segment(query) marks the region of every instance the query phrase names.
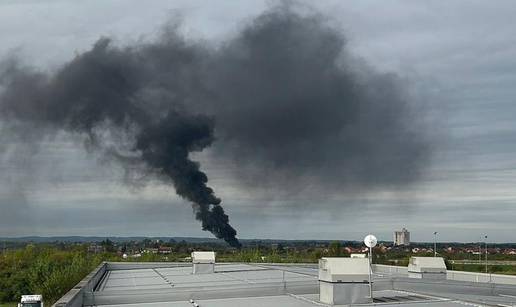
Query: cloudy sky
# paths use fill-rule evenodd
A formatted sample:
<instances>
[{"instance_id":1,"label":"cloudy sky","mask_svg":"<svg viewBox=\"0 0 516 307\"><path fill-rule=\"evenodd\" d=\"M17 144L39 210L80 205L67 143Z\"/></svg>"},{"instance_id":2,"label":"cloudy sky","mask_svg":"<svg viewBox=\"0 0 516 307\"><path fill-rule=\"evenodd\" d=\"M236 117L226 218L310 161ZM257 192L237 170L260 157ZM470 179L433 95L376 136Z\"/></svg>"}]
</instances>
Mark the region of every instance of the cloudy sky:
<instances>
[{"instance_id":1,"label":"cloudy sky","mask_svg":"<svg viewBox=\"0 0 516 307\"><path fill-rule=\"evenodd\" d=\"M219 151L210 149L194 155L210 178L210 185L223 200L224 207L241 238L326 239L360 239L369 232L385 240L392 239L392 231L404 227L411 230L413 241L431 241L436 230L441 240L474 242L486 233L493 242L514 242L514 218L516 214L516 100L516 39L516 4L512 1L388 1L335 1L325 0L304 9L319 13L334 28L343 33L347 41L347 52L379 73L393 73L403 80L407 90L419 98L411 107L424 115L434 138L431 161L422 178L412 184L355 193L334 189L330 191L299 186L297 193L266 184L267 178L253 184L243 183L236 165L218 157ZM117 235L208 236L194 219L191 205L176 195L174 189L153 179L142 186L124 184L124 172L120 166L104 160L98 153L86 151L81 142L65 134L46 139L36 148L11 136L9 129L2 129L0 138L0 237L32 235ZM0 1L0 54L2 58L16 57L42 71L52 71L89 49L101 37L111 37L117 46L133 45L156 38L165 23L182 21L180 31L185 37L215 45L228 40L275 2L268 1L128 1L8 1Z\"/></svg>"}]
</instances>

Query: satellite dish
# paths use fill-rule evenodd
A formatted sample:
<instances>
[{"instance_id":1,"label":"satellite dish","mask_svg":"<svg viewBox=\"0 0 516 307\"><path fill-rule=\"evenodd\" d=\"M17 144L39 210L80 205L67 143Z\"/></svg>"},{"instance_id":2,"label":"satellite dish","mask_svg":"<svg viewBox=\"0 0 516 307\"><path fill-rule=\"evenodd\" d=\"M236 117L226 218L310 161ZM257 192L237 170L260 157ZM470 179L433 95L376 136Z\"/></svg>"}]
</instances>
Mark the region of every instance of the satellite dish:
<instances>
[{"instance_id":1,"label":"satellite dish","mask_svg":"<svg viewBox=\"0 0 516 307\"><path fill-rule=\"evenodd\" d=\"M364 238L364 242L367 247L371 248L375 247L377 243L377 239L374 235L370 234Z\"/></svg>"}]
</instances>

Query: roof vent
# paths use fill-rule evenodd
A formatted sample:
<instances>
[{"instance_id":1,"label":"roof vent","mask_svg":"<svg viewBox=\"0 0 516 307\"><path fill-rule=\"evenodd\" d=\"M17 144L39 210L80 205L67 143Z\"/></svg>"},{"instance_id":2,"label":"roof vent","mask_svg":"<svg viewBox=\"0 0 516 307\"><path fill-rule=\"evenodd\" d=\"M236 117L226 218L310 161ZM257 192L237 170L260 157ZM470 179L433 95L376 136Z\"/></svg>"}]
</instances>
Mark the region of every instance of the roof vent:
<instances>
[{"instance_id":1,"label":"roof vent","mask_svg":"<svg viewBox=\"0 0 516 307\"><path fill-rule=\"evenodd\" d=\"M443 258L439 257L411 257L408 267L408 271L409 277L413 278L436 279L446 279L446 274L447 270Z\"/></svg>"},{"instance_id":2,"label":"roof vent","mask_svg":"<svg viewBox=\"0 0 516 307\"><path fill-rule=\"evenodd\" d=\"M197 251L192 253L191 255L193 267L193 274L201 274L214 273L215 257L215 252L211 251L205 252L207 251Z\"/></svg>"},{"instance_id":3,"label":"roof vent","mask_svg":"<svg viewBox=\"0 0 516 307\"><path fill-rule=\"evenodd\" d=\"M320 300L322 303L339 305L363 303L370 303L368 277L369 279L369 260L366 258L332 258L328 257L319 259L319 272Z\"/></svg>"}]
</instances>

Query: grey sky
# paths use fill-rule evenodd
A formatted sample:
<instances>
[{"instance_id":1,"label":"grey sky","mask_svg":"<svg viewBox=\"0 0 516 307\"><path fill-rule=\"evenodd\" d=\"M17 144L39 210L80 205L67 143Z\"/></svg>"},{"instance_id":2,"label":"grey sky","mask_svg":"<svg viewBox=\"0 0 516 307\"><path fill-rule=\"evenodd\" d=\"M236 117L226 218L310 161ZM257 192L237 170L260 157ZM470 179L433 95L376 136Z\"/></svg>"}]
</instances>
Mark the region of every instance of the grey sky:
<instances>
[{"instance_id":1,"label":"grey sky","mask_svg":"<svg viewBox=\"0 0 516 307\"><path fill-rule=\"evenodd\" d=\"M439 231L444 241L477 241L484 232L495 241L515 241L513 234L516 211L516 125L514 121L516 84L516 4L511 1L408 1L379 1L320 1L313 5L346 33L351 52L379 71L396 73L408 80L412 91L425 94L424 106L431 115L440 117L438 131L448 136L439 145L429 174L418 185L402 191L375 191L358 198L337 193L330 195L313 195L309 190L296 197L270 188L244 186L233 174L232 165L224 164L208 151L198 156L210 178L210 183L224 201L226 209L241 238L275 238L360 239L368 232L376 233L382 239L390 239L394 229L407 227L416 241L431 240L433 231ZM208 236L193 218L192 209L171 190L158 183L141 188L121 184L122 170L116 166L99 163L96 155L86 153L82 147L64 136L48 141L41 151L33 154L28 147L22 151L28 158L19 160L19 151L9 152L10 135L2 134L0 174L0 236L38 235L179 235ZM103 1L0 1L0 55L16 54L29 64L51 70L73 57L75 53L87 50L101 36L114 37L116 43L122 45L152 38L171 17L182 17L184 35L215 41L234 35L237 28L267 8L267 1L151 1Z\"/></svg>"}]
</instances>

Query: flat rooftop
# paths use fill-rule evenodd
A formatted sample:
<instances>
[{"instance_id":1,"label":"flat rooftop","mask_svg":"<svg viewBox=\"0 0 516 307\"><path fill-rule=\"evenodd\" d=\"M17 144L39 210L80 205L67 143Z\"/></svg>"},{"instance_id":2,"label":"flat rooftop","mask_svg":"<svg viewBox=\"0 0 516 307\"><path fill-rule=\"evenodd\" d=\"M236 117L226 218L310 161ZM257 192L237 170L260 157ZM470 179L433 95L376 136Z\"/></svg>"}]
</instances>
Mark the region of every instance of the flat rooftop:
<instances>
[{"instance_id":1,"label":"flat rooftop","mask_svg":"<svg viewBox=\"0 0 516 307\"><path fill-rule=\"evenodd\" d=\"M316 264L280 264L217 264L213 274L192 274L192 265L187 263L106 263L88 277L94 282L86 282L74 288L76 292L62 298L55 306L108 306L112 307L147 306L170 306L193 307L195 302L201 307L238 306L254 307L329 306L319 302L318 268ZM374 303L355 306L369 306L373 305L386 306L478 306L513 306L516 302L516 277L499 280L490 275L490 280L482 280L485 276L462 272L449 272L449 280L425 280L408 278L405 268L375 266L374 283Z\"/></svg>"}]
</instances>

